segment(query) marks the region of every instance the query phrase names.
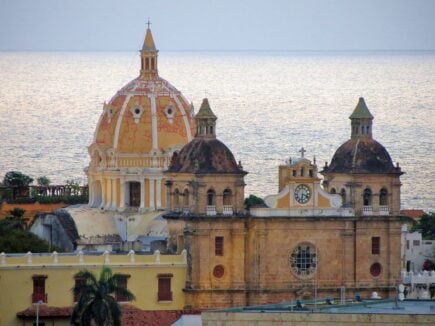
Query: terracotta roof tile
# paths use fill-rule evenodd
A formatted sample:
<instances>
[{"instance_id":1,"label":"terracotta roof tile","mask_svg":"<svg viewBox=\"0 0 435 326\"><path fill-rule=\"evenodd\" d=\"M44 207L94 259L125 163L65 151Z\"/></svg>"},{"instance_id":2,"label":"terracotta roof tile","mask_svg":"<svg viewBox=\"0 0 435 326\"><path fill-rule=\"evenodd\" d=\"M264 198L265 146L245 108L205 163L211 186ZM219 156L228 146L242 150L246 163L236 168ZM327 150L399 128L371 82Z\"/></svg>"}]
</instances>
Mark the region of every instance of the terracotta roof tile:
<instances>
[{"instance_id":1,"label":"terracotta roof tile","mask_svg":"<svg viewBox=\"0 0 435 326\"><path fill-rule=\"evenodd\" d=\"M414 219L419 219L426 213L422 210L418 209L405 209L400 211L401 215L413 218Z\"/></svg>"}]
</instances>

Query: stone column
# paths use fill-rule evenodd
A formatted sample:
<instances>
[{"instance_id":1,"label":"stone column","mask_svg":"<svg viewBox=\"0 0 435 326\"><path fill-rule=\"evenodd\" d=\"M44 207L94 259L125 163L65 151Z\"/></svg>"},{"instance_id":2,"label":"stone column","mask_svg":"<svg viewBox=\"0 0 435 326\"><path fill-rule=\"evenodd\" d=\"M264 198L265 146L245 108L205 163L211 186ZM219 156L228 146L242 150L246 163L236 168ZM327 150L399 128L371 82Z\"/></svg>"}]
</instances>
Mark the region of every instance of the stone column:
<instances>
[{"instance_id":1,"label":"stone column","mask_svg":"<svg viewBox=\"0 0 435 326\"><path fill-rule=\"evenodd\" d=\"M103 178L101 178L101 192L102 190L101 199L101 203L100 208L103 209L104 209L106 200L106 192L107 194L106 187L106 180Z\"/></svg>"},{"instance_id":2,"label":"stone column","mask_svg":"<svg viewBox=\"0 0 435 326\"><path fill-rule=\"evenodd\" d=\"M159 209L160 209L162 205L161 204L161 184L162 178L158 178L156 181L156 208Z\"/></svg>"},{"instance_id":3,"label":"stone column","mask_svg":"<svg viewBox=\"0 0 435 326\"><path fill-rule=\"evenodd\" d=\"M149 204L150 210L155 210L155 203L154 205L155 199L155 189L154 184L155 179L151 178L149 180Z\"/></svg>"},{"instance_id":4,"label":"stone column","mask_svg":"<svg viewBox=\"0 0 435 326\"><path fill-rule=\"evenodd\" d=\"M94 204L94 195L93 186L94 180L90 177L89 176L88 188L89 198L88 205L92 207Z\"/></svg>"},{"instance_id":5,"label":"stone column","mask_svg":"<svg viewBox=\"0 0 435 326\"><path fill-rule=\"evenodd\" d=\"M126 191L125 187L126 183L124 178L122 177L121 176L120 183L120 204L119 208L120 210L124 210L125 208L125 197Z\"/></svg>"},{"instance_id":6,"label":"stone column","mask_svg":"<svg viewBox=\"0 0 435 326\"><path fill-rule=\"evenodd\" d=\"M107 195L106 204L105 209L111 209L112 199L112 179L110 178L105 180L107 181L105 189L106 188L108 188Z\"/></svg>"},{"instance_id":7,"label":"stone column","mask_svg":"<svg viewBox=\"0 0 435 326\"><path fill-rule=\"evenodd\" d=\"M140 210L143 210L145 207L145 201L144 197L145 193L145 183L144 179L141 179L140 182L141 186L140 187L141 191L140 189Z\"/></svg>"},{"instance_id":8,"label":"stone column","mask_svg":"<svg viewBox=\"0 0 435 326\"><path fill-rule=\"evenodd\" d=\"M111 205L112 209L116 209L117 207L117 179L112 179L112 201Z\"/></svg>"}]
</instances>

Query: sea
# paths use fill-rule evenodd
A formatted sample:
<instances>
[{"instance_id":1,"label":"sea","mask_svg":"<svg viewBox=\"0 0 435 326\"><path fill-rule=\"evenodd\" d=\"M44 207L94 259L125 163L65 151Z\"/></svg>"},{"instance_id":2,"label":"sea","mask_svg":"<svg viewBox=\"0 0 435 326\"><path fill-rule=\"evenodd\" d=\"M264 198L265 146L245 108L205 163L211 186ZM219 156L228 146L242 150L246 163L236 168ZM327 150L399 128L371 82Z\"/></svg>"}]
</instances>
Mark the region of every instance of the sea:
<instances>
[{"instance_id":1,"label":"sea","mask_svg":"<svg viewBox=\"0 0 435 326\"><path fill-rule=\"evenodd\" d=\"M386 147L395 163L399 164L405 173L402 177L402 208L435 211L435 52L180 52L160 51L159 56L159 75L172 83L198 109L203 98L207 97L217 117L217 135L232 151L236 158L249 173L246 178L246 193L262 197L278 192L278 166L290 158L300 157L299 149L306 149L305 157L315 159L320 168L331 159L336 149L350 137L350 122L349 118L360 97L364 97L374 118L373 131L374 138ZM100 52L96 53L60 52L0 52L0 179L8 171L17 170L34 177L47 176L55 185L73 179L85 184L86 179L83 169L89 162L87 146L91 144L94 131L104 105L120 88L139 74L139 52Z\"/></svg>"}]
</instances>

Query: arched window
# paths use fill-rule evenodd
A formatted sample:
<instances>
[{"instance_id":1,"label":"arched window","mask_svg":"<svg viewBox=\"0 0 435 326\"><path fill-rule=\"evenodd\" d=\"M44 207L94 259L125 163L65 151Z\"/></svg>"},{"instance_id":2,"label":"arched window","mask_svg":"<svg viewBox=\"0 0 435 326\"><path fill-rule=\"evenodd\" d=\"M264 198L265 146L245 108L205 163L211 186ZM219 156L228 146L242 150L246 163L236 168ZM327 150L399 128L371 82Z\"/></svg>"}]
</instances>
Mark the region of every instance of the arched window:
<instances>
[{"instance_id":1,"label":"arched window","mask_svg":"<svg viewBox=\"0 0 435 326\"><path fill-rule=\"evenodd\" d=\"M230 189L225 189L223 193L223 205L232 205L232 193Z\"/></svg>"},{"instance_id":2,"label":"arched window","mask_svg":"<svg viewBox=\"0 0 435 326\"><path fill-rule=\"evenodd\" d=\"M174 194L174 207L179 207L180 201L180 193L178 189L175 189Z\"/></svg>"},{"instance_id":3,"label":"arched window","mask_svg":"<svg viewBox=\"0 0 435 326\"><path fill-rule=\"evenodd\" d=\"M336 189L335 188L331 188L330 193L332 194L336 194Z\"/></svg>"},{"instance_id":4,"label":"arched window","mask_svg":"<svg viewBox=\"0 0 435 326\"><path fill-rule=\"evenodd\" d=\"M370 188L366 188L363 193L363 205L366 206L371 206L372 204L372 192Z\"/></svg>"},{"instance_id":5,"label":"arched window","mask_svg":"<svg viewBox=\"0 0 435 326\"><path fill-rule=\"evenodd\" d=\"M343 187L340 192L340 194L342 198L343 206L346 202L346 191Z\"/></svg>"},{"instance_id":6,"label":"arched window","mask_svg":"<svg viewBox=\"0 0 435 326\"><path fill-rule=\"evenodd\" d=\"M209 189L207 192L207 205L210 206L215 206L216 199L216 195L214 190L213 189Z\"/></svg>"},{"instance_id":7,"label":"arched window","mask_svg":"<svg viewBox=\"0 0 435 326\"><path fill-rule=\"evenodd\" d=\"M145 61L145 70L149 70L149 58L146 58Z\"/></svg>"},{"instance_id":8,"label":"arched window","mask_svg":"<svg viewBox=\"0 0 435 326\"><path fill-rule=\"evenodd\" d=\"M388 205L388 192L386 188L382 188L380 191L379 200L379 204L380 206L384 206Z\"/></svg>"},{"instance_id":9,"label":"arched window","mask_svg":"<svg viewBox=\"0 0 435 326\"><path fill-rule=\"evenodd\" d=\"M155 70L155 62L154 58L151 58L151 69L154 70Z\"/></svg>"},{"instance_id":10,"label":"arched window","mask_svg":"<svg viewBox=\"0 0 435 326\"><path fill-rule=\"evenodd\" d=\"M189 193L188 189L185 189L183 193L183 206L185 207L189 206Z\"/></svg>"}]
</instances>

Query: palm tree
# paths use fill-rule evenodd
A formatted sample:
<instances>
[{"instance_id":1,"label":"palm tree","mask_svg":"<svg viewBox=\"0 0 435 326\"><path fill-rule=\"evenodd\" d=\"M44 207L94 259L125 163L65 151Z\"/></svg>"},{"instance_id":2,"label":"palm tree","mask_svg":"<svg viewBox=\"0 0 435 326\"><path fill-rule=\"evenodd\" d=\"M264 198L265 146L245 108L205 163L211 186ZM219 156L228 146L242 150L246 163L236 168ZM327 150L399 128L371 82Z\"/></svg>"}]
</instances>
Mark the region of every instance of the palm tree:
<instances>
[{"instance_id":1,"label":"palm tree","mask_svg":"<svg viewBox=\"0 0 435 326\"><path fill-rule=\"evenodd\" d=\"M112 274L111 268L103 267L98 281L93 273L87 270L81 271L75 274L75 278L79 280L72 289L75 297L78 297L78 301L73 311L71 319L72 324L85 326L90 325L105 326L112 325L116 326L121 325L121 308L115 297L122 297L126 301L135 300L135 296L125 287L125 275L117 274Z\"/></svg>"}]
</instances>

